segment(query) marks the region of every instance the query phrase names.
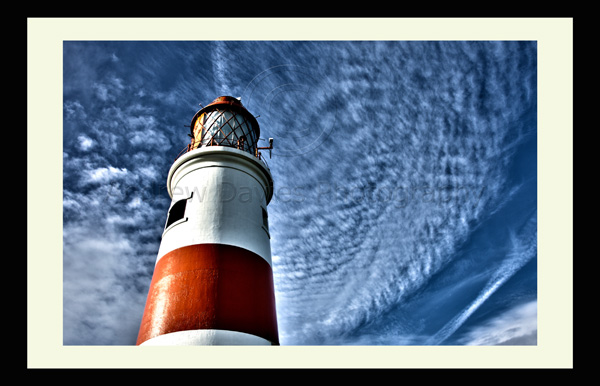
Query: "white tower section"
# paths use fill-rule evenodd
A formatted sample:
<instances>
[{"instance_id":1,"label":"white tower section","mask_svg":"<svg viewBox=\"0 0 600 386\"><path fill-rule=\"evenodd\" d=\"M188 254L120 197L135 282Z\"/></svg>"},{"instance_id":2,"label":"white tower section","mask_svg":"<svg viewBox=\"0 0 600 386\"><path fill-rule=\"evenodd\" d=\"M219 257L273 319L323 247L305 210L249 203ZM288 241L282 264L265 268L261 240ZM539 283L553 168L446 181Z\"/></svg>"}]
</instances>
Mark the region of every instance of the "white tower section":
<instances>
[{"instance_id":1,"label":"white tower section","mask_svg":"<svg viewBox=\"0 0 600 386\"><path fill-rule=\"evenodd\" d=\"M246 152L231 148L217 146L213 147L202 147L185 154L176 161L169 171L167 187L172 200L172 206L184 202L185 212L181 219L177 213L167 219L173 222L165 228L159 250L158 259L170 251L188 245L214 243L237 246L248 250L258 255L271 265L271 255L267 208L273 193L271 173L264 163ZM177 232L169 231L177 226Z\"/></svg>"}]
</instances>

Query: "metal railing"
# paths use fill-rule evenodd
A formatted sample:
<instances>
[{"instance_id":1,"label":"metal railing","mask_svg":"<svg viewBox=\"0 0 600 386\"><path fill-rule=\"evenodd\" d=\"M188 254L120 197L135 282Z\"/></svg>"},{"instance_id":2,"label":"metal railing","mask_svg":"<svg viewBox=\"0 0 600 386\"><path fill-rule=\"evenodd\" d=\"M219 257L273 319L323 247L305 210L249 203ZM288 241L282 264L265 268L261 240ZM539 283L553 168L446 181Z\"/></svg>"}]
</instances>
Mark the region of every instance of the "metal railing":
<instances>
[{"instance_id":1,"label":"metal railing","mask_svg":"<svg viewBox=\"0 0 600 386\"><path fill-rule=\"evenodd\" d=\"M245 149L243 143L231 143L231 141L223 141L220 143L215 143L214 138L212 138L210 144L205 144L199 143L196 147L194 143L189 143L186 147L181 150L175 158L174 161L178 159L185 154L191 151L202 147L219 146L234 148L243 151L247 153L252 154L265 164L268 169L270 169L267 163L265 158L259 150L267 150L271 151L273 147L272 139L269 139L269 147L256 147L253 153Z\"/></svg>"}]
</instances>

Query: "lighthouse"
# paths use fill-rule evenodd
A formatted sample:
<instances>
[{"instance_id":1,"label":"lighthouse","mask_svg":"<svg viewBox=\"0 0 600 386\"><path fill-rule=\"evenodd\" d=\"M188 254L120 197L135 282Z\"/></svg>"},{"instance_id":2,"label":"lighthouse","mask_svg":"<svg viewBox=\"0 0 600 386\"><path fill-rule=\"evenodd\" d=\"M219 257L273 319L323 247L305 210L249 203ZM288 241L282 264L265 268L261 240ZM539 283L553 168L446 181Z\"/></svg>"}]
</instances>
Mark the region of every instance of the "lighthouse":
<instances>
[{"instance_id":1,"label":"lighthouse","mask_svg":"<svg viewBox=\"0 0 600 386\"><path fill-rule=\"evenodd\" d=\"M267 206L273 196L273 182L271 173L260 150L273 148L271 138L268 147L258 147L260 129L256 119L237 98L222 96L197 112L192 119L190 127L191 144L175 160L167 175L167 189L171 199L137 340L137 345L279 345L276 313Z\"/></svg>"}]
</instances>

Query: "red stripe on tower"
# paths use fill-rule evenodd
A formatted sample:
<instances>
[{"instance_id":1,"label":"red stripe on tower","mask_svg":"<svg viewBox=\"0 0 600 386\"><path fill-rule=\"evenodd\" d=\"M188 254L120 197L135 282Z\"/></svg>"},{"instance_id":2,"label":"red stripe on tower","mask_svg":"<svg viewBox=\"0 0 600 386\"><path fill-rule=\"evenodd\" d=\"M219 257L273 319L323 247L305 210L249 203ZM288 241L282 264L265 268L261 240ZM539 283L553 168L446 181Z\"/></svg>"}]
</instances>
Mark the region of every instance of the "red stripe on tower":
<instances>
[{"instance_id":1,"label":"red stripe on tower","mask_svg":"<svg viewBox=\"0 0 600 386\"><path fill-rule=\"evenodd\" d=\"M255 335L267 340L274 344L278 344L278 338L271 266L260 256L239 247L215 244L200 244L180 248L165 255L157 264L151 284L138 339L138 344L161 335L181 331L206 329L235 331Z\"/></svg>"}]
</instances>

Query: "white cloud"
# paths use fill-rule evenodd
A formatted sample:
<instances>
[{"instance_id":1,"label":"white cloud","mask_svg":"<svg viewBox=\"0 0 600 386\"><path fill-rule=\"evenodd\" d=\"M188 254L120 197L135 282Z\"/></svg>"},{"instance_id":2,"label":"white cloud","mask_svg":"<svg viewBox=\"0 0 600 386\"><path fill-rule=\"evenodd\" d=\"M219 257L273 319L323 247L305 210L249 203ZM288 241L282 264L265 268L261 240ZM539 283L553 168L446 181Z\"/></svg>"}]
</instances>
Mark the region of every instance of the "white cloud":
<instances>
[{"instance_id":1,"label":"white cloud","mask_svg":"<svg viewBox=\"0 0 600 386\"><path fill-rule=\"evenodd\" d=\"M95 92L96 96L101 100L103 101L107 101L108 99L108 89L106 85L102 84L96 84L92 85L92 87Z\"/></svg>"},{"instance_id":2,"label":"white cloud","mask_svg":"<svg viewBox=\"0 0 600 386\"><path fill-rule=\"evenodd\" d=\"M79 101L66 101L64 104L64 115L66 120L84 120L87 116L84 108Z\"/></svg>"},{"instance_id":3,"label":"white cloud","mask_svg":"<svg viewBox=\"0 0 600 386\"><path fill-rule=\"evenodd\" d=\"M128 207L132 208L136 208L140 206L141 206L141 201L140 197L135 197L129 202Z\"/></svg>"},{"instance_id":4,"label":"white cloud","mask_svg":"<svg viewBox=\"0 0 600 386\"><path fill-rule=\"evenodd\" d=\"M533 345L537 344L537 301L532 301L515 307L509 310L483 325L474 328L461 340L461 344L470 345Z\"/></svg>"},{"instance_id":5,"label":"white cloud","mask_svg":"<svg viewBox=\"0 0 600 386\"><path fill-rule=\"evenodd\" d=\"M86 151L90 150L92 148L96 145L96 142L92 139L84 135L80 135L79 137L78 135L79 146L81 150Z\"/></svg>"},{"instance_id":6,"label":"white cloud","mask_svg":"<svg viewBox=\"0 0 600 386\"><path fill-rule=\"evenodd\" d=\"M87 170L83 179L85 183L106 183L115 180L121 179L126 176L128 172L126 168L117 168L109 165L108 167L101 167L90 170Z\"/></svg>"},{"instance_id":7,"label":"white cloud","mask_svg":"<svg viewBox=\"0 0 600 386\"><path fill-rule=\"evenodd\" d=\"M97 82L92 85L92 90L94 90L96 97L105 102L111 100L115 100L121 93L125 88L123 80L117 77L107 77L104 82Z\"/></svg>"},{"instance_id":8,"label":"white cloud","mask_svg":"<svg viewBox=\"0 0 600 386\"><path fill-rule=\"evenodd\" d=\"M65 344L134 344L145 300L147 283L138 282L139 278L144 276L146 271L140 261L144 259L140 242L135 237L119 230L118 224L100 221L92 215L86 219L68 223L63 230L64 238L63 311L64 315L63 336ZM152 257L147 255L146 261Z\"/></svg>"},{"instance_id":9,"label":"white cloud","mask_svg":"<svg viewBox=\"0 0 600 386\"><path fill-rule=\"evenodd\" d=\"M162 132L152 129L148 126L141 130L134 131L129 133L128 136L129 143L135 146L139 146L149 150L150 151L166 151L170 146L170 142L168 138ZM151 123L152 119L148 122Z\"/></svg>"}]
</instances>

